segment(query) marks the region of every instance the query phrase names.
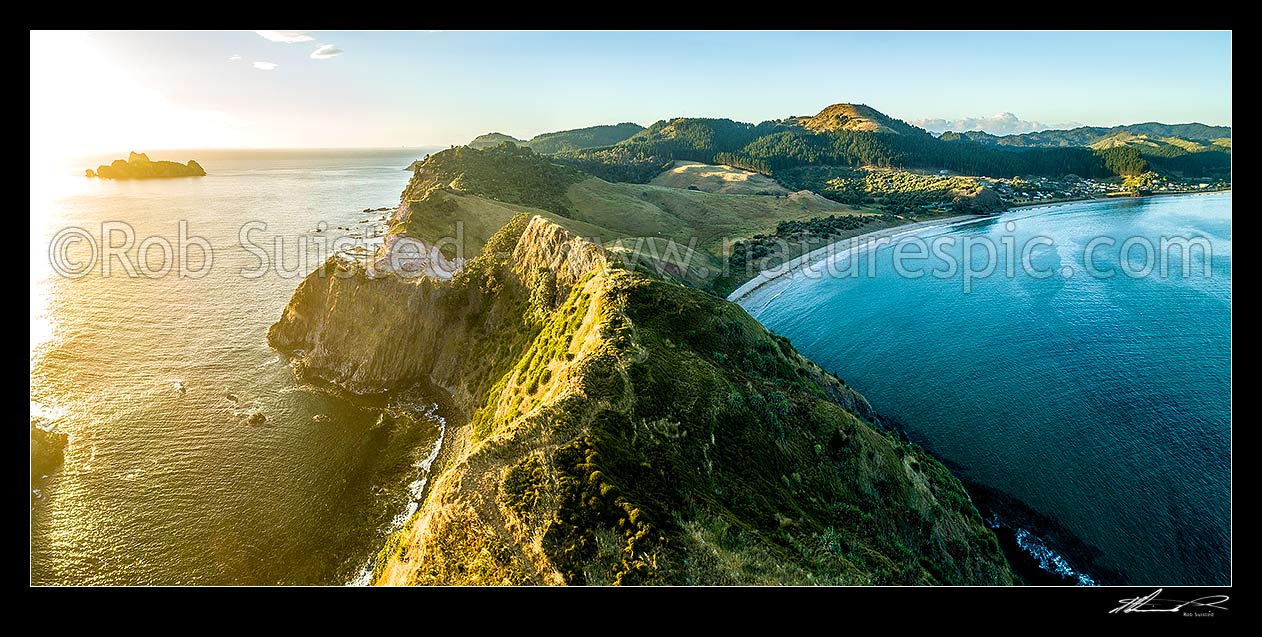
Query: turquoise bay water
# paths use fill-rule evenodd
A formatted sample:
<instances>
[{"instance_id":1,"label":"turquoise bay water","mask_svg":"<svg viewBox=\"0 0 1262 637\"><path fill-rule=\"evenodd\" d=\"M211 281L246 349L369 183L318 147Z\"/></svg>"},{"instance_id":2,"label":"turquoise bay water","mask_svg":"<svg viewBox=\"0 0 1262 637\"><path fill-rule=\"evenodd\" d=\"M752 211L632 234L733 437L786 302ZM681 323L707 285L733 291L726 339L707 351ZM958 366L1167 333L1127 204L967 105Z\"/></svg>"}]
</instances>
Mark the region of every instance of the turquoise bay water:
<instances>
[{"instance_id":1,"label":"turquoise bay water","mask_svg":"<svg viewBox=\"0 0 1262 637\"><path fill-rule=\"evenodd\" d=\"M893 272L890 246L876 251L877 276L798 278L761 289L741 303L766 326L792 339L799 350L867 396L878 411L900 420L913 438L953 465L964 478L1019 499L1095 550L1066 553L1074 568L1110 585L1231 584L1231 193L1075 203L1019 211L963 226L926 232L921 237L954 236L957 244L945 252L960 257L963 238L992 240L1002 251L1002 237L1011 237L1018 249L1033 237L1050 237L1056 245L1032 250L1031 262L1039 271L1056 272L1071 266L1073 275L1038 279L1018 272L1011 278L999 273L978 281L964 294L961 279L903 278ZM1119 272L1118 246L1129 237L1146 237L1156 244L1160 236L1205 237L1211 245L1211 275L1206 278L1197 252L1188 279L1175 258L1168 276L1133 278ZM1120 273L1104 280L1085 275L1082 257L1086 244L1095 237L1113 237L1116 247L1095 249L1095 267ZM981 270L985 251L974 248L974 267ZM913 267L946 267L942 261L931 259ZM1138 264L1141 247L1130 252Z\"/></svg>"},{"instance_id":2,"label":"turquoise bay water","mask_svg":"<svg viewBox=\"0 0 1262 637\"><path fill-rule=\"evenodd\" d=\"M402 168L428 151L422 148L373 151L188 151L150 154L153 159L197 159L210 174L203 178L116 182L82 178L82 168L109 161L104 157L32 177L31 240L31 419L71 435L62 469L34 482L31 510L31 580L37 584L338 584L352 581L412 498L408 487L423 477L422 464L434 447L440 426L437 417L382 418L387 407L430 409L421 399L358 399L297 382L283 359L266 346L266 328L276 321L299 280L320 261L299 262L297 244L318 223L353 226L366 216L361 209L394 206L410 174ZM109 278L96 272L74 280L55 275L48 265L49 243L59 230L74 226L98 234L103 222L126 221L140 238L156 234L176 241L180 221L214 248L213 269L203 278L128 278L116 262ZM239 273L259 263L237 240L240 227L256 220L268 226L253 236L271 248L273 237L282 236L287 270L248 280ZM245 421L256 410L268 417L261 427Z\"/></svg>"}]
</instances>

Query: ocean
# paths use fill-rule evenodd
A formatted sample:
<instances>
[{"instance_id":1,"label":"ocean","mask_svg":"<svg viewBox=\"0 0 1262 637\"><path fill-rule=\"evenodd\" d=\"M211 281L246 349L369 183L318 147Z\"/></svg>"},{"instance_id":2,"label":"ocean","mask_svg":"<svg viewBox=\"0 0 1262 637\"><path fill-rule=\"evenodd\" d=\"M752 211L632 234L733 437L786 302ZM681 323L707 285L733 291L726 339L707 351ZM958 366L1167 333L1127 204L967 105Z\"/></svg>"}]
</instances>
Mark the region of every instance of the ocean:
<instances>
[{"instance_id":1,"label":"ocean","mask_svg":"<svg viewBox=\"0 0 1262 637\"><path fill-rule=\"evenodd\" d=\"M113 159L99 156L31 174L31 421L70 434L62 468L31 482L31 581L35 584L341 584L352 581L410 508L442 427L442 413L428 395L358 398L298 381L282 357L268 347L265 336L303 276L320 264L317 239L363 231L364 208L394 207L410 175L405 166L435 149L404 148L379 150L150 152L152 159L197 160L209 173L203 178L115 181L83 178L83 169ZM144 271L136 254L146 237L161 237L178 247L182 221L189 236L205 239L214 254L205 274L201 248L188 247L185 271L162 274L163 249L159 241L147 243ZM132 277L118 257L80 272L90 253L84 233L103 246L113 227L116 246L130 233ZM248 422L255 412L265 415L262 425ZM261 276L259 250L269 257ZM312 232L323 221L328 231Z\"/></svg>"},{"instance_id":2,"label":"ocean","mask_svg":"<svg viewBox=\"0 0 1262 637\"><path fill-rule=\"evenodd\" d=\"M964 225L919 233L929 251L887 245L871 253L875 269L837 267L838 276L794 275L761 288L740 302L755 317L860 392L898 428L949 464L970 485L975 500L995 525L1044 568L1077 583L1145 585L1230 585L1231 579L1231 193L1070 203L1011 212ZM1202 239L1209 253L1191 249L1188 263L1168 244L1165 277L1160 265L1160 238ZM964 283L963 270L985 271L988 242L1001 262L993 274ZM899 271L893 268L895 249L931 256ZM1013 276L1003 264L1005 240L1014 246ZM949 259L961 267L947 277ZM1027 245L1029 270L1019 258ZM1087 272L1087 251L1096 275Z\"/></svg>"}]
</instances>

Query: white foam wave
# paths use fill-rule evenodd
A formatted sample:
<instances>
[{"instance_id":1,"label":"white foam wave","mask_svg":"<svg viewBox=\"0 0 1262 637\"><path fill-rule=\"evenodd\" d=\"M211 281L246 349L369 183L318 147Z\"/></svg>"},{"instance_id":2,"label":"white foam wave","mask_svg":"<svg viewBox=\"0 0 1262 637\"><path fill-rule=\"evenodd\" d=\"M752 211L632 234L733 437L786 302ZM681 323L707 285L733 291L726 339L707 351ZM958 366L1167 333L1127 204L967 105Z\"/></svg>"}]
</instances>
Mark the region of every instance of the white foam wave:
<instances>
[{"instance_id":1,"label":"white foam wave","mask_svg":"<svg viewBox=\"0 0 1262 637\"><path fill-rule=\"evenodd\" d=\"M446 434L446 420L438 414L438 403L430 403L419 410L422 416L438 425L439 433L429 454L414 463L413 467L418 470L418 477L408 485L409 499L403 510L392 519L388 533L395 533L401 530L418 510L422 502L429 479L433 464L441 453ZM366 586L371 584L374 562L371 557L354 579L348 582L347 586Z\"/></svg>"},{"instance_id":2,"label":"white foam wave","mask_svg":"<svg viewBox=\"0 0 1262 637\"><path fill-rule=\"evenodd\" d=\"M1017 545L1038 560L1040 568L1046 571L1056 573L1076 581L1078 586L1095 586L1099 584L1089 575L1074 569L1064 557L1050 548L1039 538L1025 529L1017 528L1015 535Z\"/></svg>"}]
</instances>

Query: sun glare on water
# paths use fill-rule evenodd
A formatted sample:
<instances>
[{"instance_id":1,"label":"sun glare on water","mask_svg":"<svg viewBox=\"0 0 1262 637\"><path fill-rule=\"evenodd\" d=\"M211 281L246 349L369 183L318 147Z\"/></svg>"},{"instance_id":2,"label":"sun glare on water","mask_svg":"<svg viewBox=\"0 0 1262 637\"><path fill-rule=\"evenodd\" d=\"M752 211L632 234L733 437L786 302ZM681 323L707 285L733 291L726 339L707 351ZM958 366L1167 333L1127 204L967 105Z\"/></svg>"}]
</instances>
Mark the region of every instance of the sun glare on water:
<instances>
[{"instance_id":1,"label":"sun glare on water","mask_svg":"<svg viewBox=\"0 0 1262 637\"><path fill-rule=\"evenodd\" d=\"M185 108L140 81L128 67L118 63L107 49L89 34L74 32L31 32L30 36L30 197L30 328L32 361L38 348L52 338L54 329L45 310L49 286L48 243L58 230L77 221L60 217L58 201L93 187L82 171L91 166L85 156L126 157L129 151L239 145L244 124L223 112Z\"/></svg>"}]
</instances>

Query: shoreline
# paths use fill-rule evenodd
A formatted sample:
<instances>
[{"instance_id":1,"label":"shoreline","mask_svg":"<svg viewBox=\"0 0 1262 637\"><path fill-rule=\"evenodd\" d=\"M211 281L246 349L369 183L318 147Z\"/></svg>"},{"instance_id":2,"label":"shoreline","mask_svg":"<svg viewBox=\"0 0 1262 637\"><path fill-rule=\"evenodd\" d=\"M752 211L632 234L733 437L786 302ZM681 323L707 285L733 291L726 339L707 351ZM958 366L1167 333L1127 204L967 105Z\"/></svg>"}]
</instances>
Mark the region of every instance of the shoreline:
<instances>
[{"instance_id":1,"label":"shoreline","mask_svg":"<svg viewBox=\"0 0 1262 637\"><path fill-rule=\"evenodd\" d=\"M993 214L983 215L969 214L911 223L878 230L837 241L790 260L773 269L763 270L727 295L726 300L740 304L768 285L777 282L791 281L795 275L833 256L842 256L884 238L900 237L906 234L962 225L974 221L997 218L1010 213L1056 207L1069 204L1084 202L1130 200L1174 196L1196 196L1231 193L1230 189L1203 192L1180 192L1156 193L1135 197L1108 196L1034 203L1015 206ZM852 245L839 253L838 247L848 243Z\"/></svg>"},{"instance_id":2,"label":"shoreline","mask_svg":"<svg viewBox=\"0 0 1262 637\"><path fill-rule=\"evenodd\" d=\"M839 256L871 244L883 238L893 239L908 234L949 227L992 218L995 215L980 215L968 214L916 222L885 228L843 239L833 242L790 260L773 269L763 270L737 288L727 296L726 300L738 303L747 299L759 290L772 283L783 280L835 256ZM851 245L840 253L837 248L845 244Z\"/></svg>"},{"instance_id":3,"label":"shoreline","mask_svg":"<svg viewBox=\"0 0 1262 637\"><path fill-rule=\"evenodd\" d=\"M996 214L996 216L1019 210L1031 209L1056 206L1073 203L1099 201L1132 200L1174 196L1193 196L1232 193L1231 187L1226 189L1199 191L1173 192L1162 192L1136 196L1105 196L1071 199L1055 200L1036 203L1023 204L1019 206L1014 206Z\"/></svg>"}]
</instances>

